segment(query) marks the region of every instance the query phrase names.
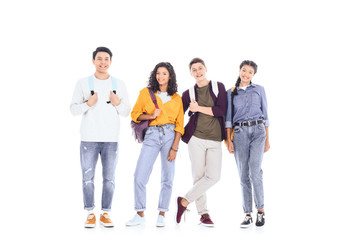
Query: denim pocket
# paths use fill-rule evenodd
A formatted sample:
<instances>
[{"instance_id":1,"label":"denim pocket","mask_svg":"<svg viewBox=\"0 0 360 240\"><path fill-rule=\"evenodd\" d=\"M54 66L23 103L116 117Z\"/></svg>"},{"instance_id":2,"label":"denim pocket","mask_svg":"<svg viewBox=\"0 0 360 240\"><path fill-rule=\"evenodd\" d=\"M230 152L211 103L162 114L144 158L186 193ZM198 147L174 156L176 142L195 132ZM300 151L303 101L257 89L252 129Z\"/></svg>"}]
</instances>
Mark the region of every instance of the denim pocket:
<instances>
[{"instance_id":1,"label":"denim pocket","mask_svg":"<svg viewBox=\"0 0 360 240\"><path fill-rule=\"evenodd\" d=\"M238 96L234 97L233 101L234 107L236 109L241 109L245 106L246 100L246 96L244 95L239 95L241 94L237 95Z\"/></svg>"},{"instance_id":2,"label":"denim pocket","mask_svg":"<svg viewBox=\"0 0 360 240\"><path fill-rule=\"evenodd\" d=\"M146 131L145 137L146 135L150 135L154 130L154 128L152 127L148 127Z\"/></svg>"},{"instance_id":3,"label":"denim pocket","mask_svg":"<svg viewBox=\"0 0 360 240\"><path fill-rule=\"evenodd\" d=\"M258 124L257 127L259 130L265 130L265 125L263 124Z\"/></svg>"},{"instance_id":4,"label":"denim pocket","mask_svg":"<svg viewBox=\"0 0 360 240\"><path fill-rule=\"evenodd\" d=\"M260 95L256 92L254 92L253 94L252 92L251 99L252 100L251 104L255 106L260 106L261 104L261 99Z\"/></svg>"},{"instance_id":5,"label":"denim pocket","mask_svg":"<svg viewBox=\"0 0 360 240\"><path fill-rule=\"evenodd\" d=\"M234 133L236 133L240 132L241 128L239 126L235 126L234 131Z\"/></svg>"}]
</instances>

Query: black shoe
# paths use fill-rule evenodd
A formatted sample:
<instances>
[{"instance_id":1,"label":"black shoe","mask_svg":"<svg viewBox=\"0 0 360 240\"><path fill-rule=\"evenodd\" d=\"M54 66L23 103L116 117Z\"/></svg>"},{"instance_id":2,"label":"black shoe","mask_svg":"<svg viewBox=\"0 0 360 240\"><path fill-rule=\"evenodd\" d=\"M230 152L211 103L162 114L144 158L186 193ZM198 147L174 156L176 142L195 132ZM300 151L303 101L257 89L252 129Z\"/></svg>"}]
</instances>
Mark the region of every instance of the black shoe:
<instances>
[{"instance_id":1,"label":"black shoe","mask_svg":"<svg viewBox=\"0 0 360 240\"><path fill-rule=\"evenodd\" d=\"M263 216L265 216L264 212L258 212L257 215L256 225L257 227L261 227L264 226L265 222L265 217Z\"/></svg>"},{"instance_id":2,"label":"black shoe","mask_svg":"<svg viewBox=\"0 0 360 240\"><path fill-rule=\"evenodd\" d=\"M244 221L241 223L240 227L243 228L248 228L253 222L252 217L250 215L246 215Z\"/></svg>"}]
</instances>

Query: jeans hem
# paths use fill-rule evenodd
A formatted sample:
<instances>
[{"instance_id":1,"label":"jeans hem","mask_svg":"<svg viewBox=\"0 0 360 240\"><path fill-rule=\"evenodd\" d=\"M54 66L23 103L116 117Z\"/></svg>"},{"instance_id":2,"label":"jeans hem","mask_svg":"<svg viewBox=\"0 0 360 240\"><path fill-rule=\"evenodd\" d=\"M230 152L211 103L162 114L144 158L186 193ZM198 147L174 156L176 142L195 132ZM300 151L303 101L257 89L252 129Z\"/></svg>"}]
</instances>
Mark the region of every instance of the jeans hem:
<instances>
[{"instance_id":1,"label":"jeans hem","mask_svg":"<svg viewBox=\"0 0 360 240\"><path fill-rule=\"evenodd\" d=\"M209 214L209 213L206 209L206 211L198 212L198 216L199 215L201 216L205 214Z\"/></svg>"},{"instance_id":2,"label":"jeans hem","mask_svg":"<svg viewBox=\"0 0 360 240\"><path fill-rule=\"evenodd\" d=\"M170 209L158 208L158 211L164 212L168 212L169 210Z\"/></svg>"},{"instance_id":3,"label":"jeans hem","mask_svg":"<svg viewBox=\"0 0 360 240\"><path fill-rule=\"evenodd\" d=\"M262 209L264 209L264 205L261 205L261 207L256 207L257 210Z\"/></svg>"},{"instance_id":4,"label":"jeans hem","mask_svg":"<svg viewBox=\"0 0 360 240\"><path fill-rule=\"evenodd\" d=\"M146 210L146 208L136 209L135 207L135 211L140 212L142 212Z\"/></svg>"}]
</instances>

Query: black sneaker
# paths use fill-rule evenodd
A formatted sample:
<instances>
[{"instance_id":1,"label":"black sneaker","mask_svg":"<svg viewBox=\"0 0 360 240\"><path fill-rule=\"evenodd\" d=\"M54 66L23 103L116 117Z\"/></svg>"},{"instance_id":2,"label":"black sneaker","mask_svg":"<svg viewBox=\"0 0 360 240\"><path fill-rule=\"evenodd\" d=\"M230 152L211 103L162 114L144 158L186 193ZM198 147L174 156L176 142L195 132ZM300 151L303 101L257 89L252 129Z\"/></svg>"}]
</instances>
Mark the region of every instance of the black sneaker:
<instances>
[{"instance_id":1,"label":"black sneaker","mask_svg":"<svg viewBox=\"0 0 360 240\"><path fill-rule=\"evenodd\" d=\"M265 217L263 216L265 216L264 212L258 212L257 215L256 225L257 227L261 227L264 226L265 222Z\"/></svg>"},{"instance_id":2,"label":"black sneaker","mask_svg":"<svg viewBox=\"0 0 360 240\"><path fill-rule=\"evenodd\" d=\"M246 215L244 220L240 225L241 228L248 228L253 222L252 217L250 215Z\"/></svg>"}]
</instances>

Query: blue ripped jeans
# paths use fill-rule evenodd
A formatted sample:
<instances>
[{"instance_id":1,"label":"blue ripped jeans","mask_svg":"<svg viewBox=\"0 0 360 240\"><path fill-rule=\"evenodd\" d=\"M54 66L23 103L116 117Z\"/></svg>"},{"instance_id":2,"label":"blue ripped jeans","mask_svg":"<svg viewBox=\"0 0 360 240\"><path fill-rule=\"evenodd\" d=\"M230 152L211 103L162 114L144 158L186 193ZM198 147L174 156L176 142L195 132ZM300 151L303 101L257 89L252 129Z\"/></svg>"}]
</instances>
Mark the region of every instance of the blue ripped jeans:
<instances>
[{"instance_id":1,"label":"blue ripped jeans","mask_svg":"<svg viewBox=\"0 0 360 240\"><path fill-rule=\"evenodd\" d=\"M244 127L236 126L234 132L234 154L240 178L243 203L243 209L245 213L252 213L252 189L254 192L254 200L257 209L264 209L263 171L261 167L262 163L264 150L265 147L266 133L264 124L258 124L250 127L242 126Z\"/></svg>"},{"instance_id":2,"label":"blue ripped jeans","mask_svg":"<svg viewBox=\"0 0 360 240\"><path fill-rule=\"evenodd\" d=\"M109 211L111 210L112 201L114 192L115 184L115 169L117 164L118 154L117 150L118 148L118 142L87 142L81 141L80 148L80 154L82 174L83 186L83 194L84 208L87 210L91 210L95 208L94 201L94 182L95 168L100 153L102 165L103 186L102 193L102 210Z\"/></svg>"},{"instance_id":3,"label":"blue ripped jeans","mask_svg":"<svg viewBox=\"0 0 360 240\"><path fill-rule=\"evenodd\" d=\"M168 159L169 152L174 140L175 134L174 130L175 126L174 124L167 124L160 127L151 126L147 129L140 155L138 159L134 177L135 208L137 212L146 210L146 187L155 162L160 152L161 158L161 188L158 205L158 210L164 212L168 211L172 190L175 168L175 160L170 162Z\"/></svg>"}]
</instances>

